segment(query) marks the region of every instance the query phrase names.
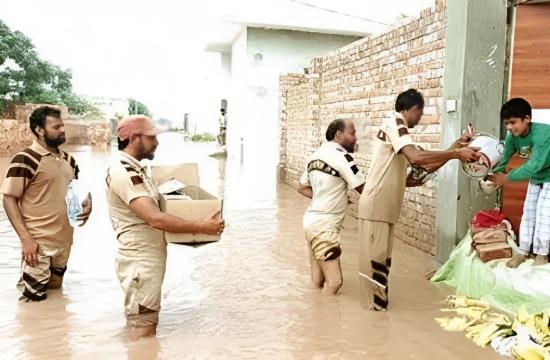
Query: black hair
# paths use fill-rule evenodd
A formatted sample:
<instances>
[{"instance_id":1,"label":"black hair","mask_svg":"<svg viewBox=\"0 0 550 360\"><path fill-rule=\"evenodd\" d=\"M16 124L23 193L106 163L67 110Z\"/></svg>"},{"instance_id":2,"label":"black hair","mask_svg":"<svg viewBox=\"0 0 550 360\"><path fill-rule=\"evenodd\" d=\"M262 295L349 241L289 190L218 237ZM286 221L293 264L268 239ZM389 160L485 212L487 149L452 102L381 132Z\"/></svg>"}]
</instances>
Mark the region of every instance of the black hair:
<instances>
[{"instance_id":1,"label":"black hair","mask_svg":"<svg viewBox=\"0 0 550 360\"><path fill-rule=\"evenodd\" d=\"M423 97L421 93L415 89L408 89L398 95L395 104L395 111L398 112L411 109L412 107L417 106L422 109L424 106L424 101Z\"/></svg>"},{"instance_id":2,"label":"black hair","mask_svg":"<svg viewBox=\"0 0 550 360\"><path fill-rule=\"evenodd\" d=\"M326 141L330 141L334 140L338 131L343 132L345 131L345 121L342 119L335 119L335 120L331 122L327 129L326 134Z\"/></svg>"},{"instance_id":3,"label":"black hair","mask_svg":"<svg viewBox=\"0 0 550 360\"><path fill-rule=\"evenodd\" d=\"M124 150L129 144L130 143L130 139L122 140L118 137L117 138L118 146L118 150Z\"/></svg>"},{"instance_id":4,"label":"black hair","mask_svg":"<svg viewBox=\"0 0 550 360\"><path fill-rule=\"evenodd\" d=\"M41 106L34 110L31 114L29 118L29 125L32 132L37 138L39 137L36 131L36 127L41 127L43 130L45 127L47 115L48 116L56 118L61 118L61 111L55 108L47 106Z\"/></svg>"},{"instance_id":5,"label":"black hair","mask_svg":"<svg viewBox=\"0 0 550 360\"><path fill-rule=\"evenodd\" d=\"M501 120L509 119L515 117L523 119L527 116L532 117L532 111L531 106L528 101L522 98L513 98L503 104L501 108L500 113Z\"/></svg>"}]
</instances>

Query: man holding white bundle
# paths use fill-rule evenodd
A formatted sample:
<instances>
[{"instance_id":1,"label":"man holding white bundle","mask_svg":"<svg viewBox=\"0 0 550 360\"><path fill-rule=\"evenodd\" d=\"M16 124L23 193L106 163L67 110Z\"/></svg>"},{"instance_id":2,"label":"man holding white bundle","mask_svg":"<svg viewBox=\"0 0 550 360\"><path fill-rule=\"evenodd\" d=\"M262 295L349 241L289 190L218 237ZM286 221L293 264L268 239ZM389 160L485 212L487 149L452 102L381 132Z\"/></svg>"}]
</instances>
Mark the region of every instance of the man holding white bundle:
<instances>
[{"instance_id":1,"label":"man holding white bundle","mask_svg":"<svg viewBox=\"0 0 550 360\"><path fill-rule=\"evenodd\" d=\"M3 205L10 221L21 241L22 251L21 277L17 286L22 295L21 299L28 301L40 301L46 299L46 288L61 288L73 240L73 229L68 219L66 197L70 182L78 177L79 169L73 157L58 148L65 142L65 133L60 111L52 107L44 106L34 110L30 117L30 128L36 138L32 145L15 155L12 160L0 190L3 195ZM77 218L83 226L88 219L92 210L92 200L89 194L81 205L82 211Z\"/></svg>"}]
</instances>

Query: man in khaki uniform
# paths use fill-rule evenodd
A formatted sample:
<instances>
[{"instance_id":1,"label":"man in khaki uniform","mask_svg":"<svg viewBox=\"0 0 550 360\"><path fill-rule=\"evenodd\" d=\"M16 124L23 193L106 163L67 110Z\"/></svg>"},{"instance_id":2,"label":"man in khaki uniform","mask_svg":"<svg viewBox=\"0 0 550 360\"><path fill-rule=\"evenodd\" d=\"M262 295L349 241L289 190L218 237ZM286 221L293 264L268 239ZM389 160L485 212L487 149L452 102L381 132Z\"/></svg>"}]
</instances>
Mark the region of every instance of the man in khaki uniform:
<instances>
[{"instance_id":1,"label":"man in khaki uniform","mask_svg":"<svg viewBox=\"0 0 550 360\"><path fill-rule=\"evenodd\" d=\"M310 255L311 275L312 281L315 286L321 288L323 294L331 295L336 294L343 282L340 265L340 232L345 216L345 211L348 205L348 190L355 189L361 193L365 180L365 176L356 165L352 156L357 139L356 132L353 122L336 119L328 127L326 133L326 142L310 156L307 162L307 166L300 180L298 191L312 200L304 216L303 225Z\"/></svg>"},{"instance_id":2,"label":"man in khaki uniform","mask_svg":"<svg viewBox=\"0 0 550 360\"><path fill-rule=\"evenodd\" d=\"M414 89L410 89L398 95L395 106L395 115L384 121L374 141L372 163L358 207L360 249L359 273L361 304L369 310L386 310L388 303L388 288L392 254L394 229L399 218L406 186L415 186L422 185L407 177L407 165L412 165L428 172L434 172L451 159L458 159L462 161L475 161L479 159L478 149L463 146L470 140L465 134L446 151L425 151L414 145L408 130L418 124L423 114L424 101L422 95Z\"/></svg>"},{"instance_id":3,"label":"man in khaki uniform","mask_svg":"<svg viewBox=\"0 0 550 360\"><path fill-rule=\"evenodd\" d=\"M146 159L153 159L158 142L156 136L160 131L150 119L143 115L133 115L121 121L118 126L118 131L120 156L109 167L106 178L109 211L119 244L119 249L116 261L116 270L121 286L125 293L125 310L130 337L134 339L155 334L159 315L161 300L161 291L166 265L166 244L163 231L214 234L220 234L224 228L224 222L220 217L218 212L207 218L197 221L190 221L161 212L159 206L159 192L139 161Z\"/></svg>"},{"instance_id":4,"label":"man in khaki uniform","mask_svg":"<svg viewBox=\"0 0 550 360\"><path fill-rule=\"evenodd\" d=\"M64 126L59 110L45 106L35 109L30 117L30 129L37 138L30 146L14 156L0 190L3 195L3 204L9 219L21 240L22 248L21 277L17 286L22 295L21 299L28 301L40 301L46 299L46 288L61 288L73 240L73 229L69 222L67 211L66 197L69 183L72 179L78 179L79 169L73 157L58 148L65 140ZM91 196L83 204L83 212L79 217L83 224L87 221L92 209Z\"/></svg>"}]
</instances>

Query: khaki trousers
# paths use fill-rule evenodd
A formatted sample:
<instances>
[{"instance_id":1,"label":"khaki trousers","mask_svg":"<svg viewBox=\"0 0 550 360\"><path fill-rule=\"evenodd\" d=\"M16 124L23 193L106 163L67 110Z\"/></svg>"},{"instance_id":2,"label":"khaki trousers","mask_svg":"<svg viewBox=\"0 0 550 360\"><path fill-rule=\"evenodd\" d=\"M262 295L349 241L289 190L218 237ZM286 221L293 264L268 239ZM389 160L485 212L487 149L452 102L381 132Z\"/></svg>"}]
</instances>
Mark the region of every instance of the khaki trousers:
<instances>
[{"instance_id":1,"label":"khaki trousers","mask_svg":"<svg viewBox=\"0 0 550 360\"><path fill-rule=\"evenodd\" d=\"M28 265L24 259L22 259L21 268L21 276L18 282L17 287L22 294L22 300L31 301L40 301L46 299L46 289L51 288L57 288L61 287L63 281L63 277L66 270L71 248L70 244L63 247L54 247L41 245L39 241L38 258L38 263L35 267Z\"/></svg>"},{"instance_id":2,"label":"khaki trousers","mask_svg":"<svg viewBox=\"0 0 550 360\"><path fill-rule=\"evenodd\" d=\"M158 322L161 305L161 291L165 273L167 252L166 243L163 237L158 235L155 230L149 233L145 231L138 234L131 232L121 235L118 240L129 245L126 249L120 249L116 261L116 272L121 286L125 294L125 310L128 326L138 327L156 325Z\"/></svg>"},{"instance_id":3,"label":"khaki trousers","mask_svg":"<svg viewBox=\"0 0 550 360\"><path fill-rule=\"evenodd\" d=\"M382 311L386 311L388 304L388 297L389 275L390 272L394 230L395 225L390 223L359 219L358 224L359 240L360 242L359 265L360 300L363 307L369 310Z\"/></svg>"}]
</instances>

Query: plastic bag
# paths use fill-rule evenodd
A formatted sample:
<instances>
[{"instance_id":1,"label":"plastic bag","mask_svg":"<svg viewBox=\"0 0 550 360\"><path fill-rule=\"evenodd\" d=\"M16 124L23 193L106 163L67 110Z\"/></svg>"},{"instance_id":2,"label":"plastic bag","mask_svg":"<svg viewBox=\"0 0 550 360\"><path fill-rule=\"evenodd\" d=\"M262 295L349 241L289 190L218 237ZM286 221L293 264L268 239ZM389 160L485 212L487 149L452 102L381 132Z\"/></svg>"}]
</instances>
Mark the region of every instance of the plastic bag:
<instances>
[{"instance_id":1,"label":"plastic bag","mask_svg":"<svg viewBox=\"0 0 550 360\"><path fill-rule=\"evenodd\" d=\"M88 197L89 193L83 189L83 188L76 179L72 179L68 186L66 197L67 209L67 213L70 225L74 227L78 225L77 217L83 212L82 205L83 201Z\"/></svg>"}]
</instances>

